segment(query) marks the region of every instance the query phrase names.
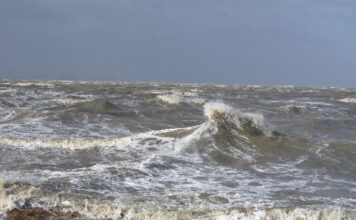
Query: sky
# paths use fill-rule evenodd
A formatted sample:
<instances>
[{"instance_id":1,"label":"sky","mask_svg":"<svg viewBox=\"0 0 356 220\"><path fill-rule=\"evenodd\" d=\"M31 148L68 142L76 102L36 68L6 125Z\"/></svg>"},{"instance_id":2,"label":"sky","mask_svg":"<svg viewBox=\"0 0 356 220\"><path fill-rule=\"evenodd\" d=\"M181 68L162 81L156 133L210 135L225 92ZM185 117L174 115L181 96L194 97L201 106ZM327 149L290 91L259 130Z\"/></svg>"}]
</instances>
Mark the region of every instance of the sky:
<instances>
[{"instance_id":1,"label":"sky","mask_svg":"<svg viewBox=\"0 0 356 220\"><path fill-rule=\"evenodd\" d=\"M356 87L356 1L350 0L169 0L0 0L0 79L85 80L138 82L164 82L240 84L288 85Z\"/></svg>"}]
</instances>

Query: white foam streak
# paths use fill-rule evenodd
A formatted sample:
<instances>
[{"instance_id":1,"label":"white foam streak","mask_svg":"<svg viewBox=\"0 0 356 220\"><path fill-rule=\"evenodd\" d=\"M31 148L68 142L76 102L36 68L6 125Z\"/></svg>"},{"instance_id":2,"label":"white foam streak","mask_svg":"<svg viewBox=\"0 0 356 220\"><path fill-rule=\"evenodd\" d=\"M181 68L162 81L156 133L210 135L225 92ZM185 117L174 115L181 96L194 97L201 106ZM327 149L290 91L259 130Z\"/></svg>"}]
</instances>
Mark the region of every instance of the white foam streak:
<instances>
[{"instance_id":1,"label":"white foam streak","mask_svg":"<svg viewBox=\"0 0 356 220\"><path fill-rule=\"evenodd\" d=\"M168 141L175 140L166 135L162 137L162 134L183 129L190 129L195 128L194 127L183 128L163 129L165 130L152 131L141 133L125 137L120 138L94 139L55 139L49 140L37 138L26 139L12 138L4 137L0 138L0 143L6 145L18 147L23 147L27 148L32 147L57 148L69 149L73 150L80 149L84 149L98 147L118 147L135 146L141 141L147 139L154 138L158 138L162 140Z\"/></svg>"},{"instance_id":2,"label":"white foam streak","mask_svg":"<svg viewBox=\"0 0 356 220\"><path fill-rule=\"evenodd\" d=\"M83 102L86 100L71 99L54 99L53 101L59 104L68 105L76 104L77 103Z\"/></svg>"},{"instance_id":3,"label":"white foam streak","mask_svg":"<svg viewBox=\"0 0 356 220\"><path fill-rule=\"evenodd\" d=\"M199 140L202 138L207 138L217 132L217 127L215 126L211 126L211 122L209 121L201 125L191 134L175 142L174 149L175 153L180 153L190 151L194 150L192 149L194 148L190 148L190 146L194 146L194 142Z\"/></svg>"},{"instance_id":4,"label":"white foam streak","mask_svg":"<svg viewBox=\"0 0 356 220\"><path fill-rule=\"evenodd\" d=\"M187 99L186 102L191 102L195 104L203 104L208 100L201 98L190 98L192 99Z\"/></svg>"},{"instance_id":5,"label":"white foam streak","mask_svg":"<svg viewBox=\"0 0 356 220\"><path fill-rule=\"evenodd\" d=\"M200 104L204 104L207 100L202 98L197 97L198 95L197 90L193 90L184 92L177 90L176 90L171 94L162 94L157 96L157 100L158 99L162 102L170 104L178 104L183 102L188 103Z\"/></svg>"},{"instance_id":6,"label":"white foam streak","mask_svg":"<svg viewBox=\"0 0 356 220\"><path fill-rule=\"evenodd\" d=\"M37 86L50 87L54 87L54 84L50 82L33 81L31 82L32 81L24 82L26 81L20 82L13 81L11 82L5 82L1 84L6 85L7 85L23 87L32 86Z\"/></svg>"},{"instance_id":7,"label":"white foam streak","mask_svg":"<svg viewBox=\"0 0 356 220\"><path fill-rule=\"evenodd\" d=\"M356 103L356 98L346 97L348 98L343 98L338 100L339 102L350 103Z\"/></svg>"},{"instance_id":8,"label":"white foam streak","mask_svg":"<svg viewBox=\"0 0 356 220\"><path fill-rule=\"evenodd\" d=\"M2 89L1 88L0 93L9 93L16 92L16 90L12 89Z\"/></svg>"}]
</instances>

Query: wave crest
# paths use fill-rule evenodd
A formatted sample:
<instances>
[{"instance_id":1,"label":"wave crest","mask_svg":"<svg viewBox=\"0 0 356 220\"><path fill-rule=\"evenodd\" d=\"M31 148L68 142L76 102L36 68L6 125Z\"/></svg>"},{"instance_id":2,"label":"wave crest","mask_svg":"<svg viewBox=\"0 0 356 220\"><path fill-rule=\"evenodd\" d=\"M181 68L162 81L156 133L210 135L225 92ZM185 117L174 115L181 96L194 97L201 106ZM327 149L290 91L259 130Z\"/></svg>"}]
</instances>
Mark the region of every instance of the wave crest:
<instances>
[{"instance_id":1,"label":"wave crest","mask_svg":"<svg viewBox=\"0 0 356 220\"><path fill-rule=\"evenodd\" d=\"M204 111L205 115L210 119L208 120L214 121L229 127L229 128L234 129L234 128L241 131L245 131L254 136L264 135L267 136L272 136L272 133L269 127L265 122L263 115L258 113L245 113L238 110L222 102L209 102L204 105Z\"/></svg>"},{"instance_id":2,"label":"wave crest","mask_svg":"<svg viewBox=\"0 0 356 220\"><path fill-rule=\"evenodd\" d=\"M263 115L256 113L244 113L222 102L209 102L204 105L204 112L208 119L207 121L199 125L183 128L176 128L145 132L125 137L94 139L42 139L38 138L28 139L24 139L4 137L0 137L0 144L18 147L30 147L59 148L73 150L99 148L102 150L107 148L109 151L113 148L124 149L128 151L132 147L139 148L142 153L141 156L146 157L148 151L154 150L159 154L163 153L171 156L173 152L178 153L190 153L194 152L203 157L207 156L211 158L215 161L230 165L242 162L244 160L236 160L236 158L242 159L254 162L256 153L272 140L270 137L274 137L275 133L270 130L268 125L265 123Z\"/></svg>"},{"instance_id":3,"label":"wave crest","mask_svg":"<svg viewBox=\"0 0 356 220\"><path fill-rule=\"evenodd\" d=\"M347 103L356 103L356 98L348 97L340 99L339 99L336 101Z\"/></svg>"},{"instance_id":4,"label":"wave crest","mask_svg":"<svg viewBox=\"0 0 356 220\"><path fill-rule=\"evenodd\" d=\"M178 95L169 95L165 94L167 95L158 95L157 98L161 101L165 103L172 104L180 104L178 103L182 102L182 97Z\"/></svg>"}]
</instances>

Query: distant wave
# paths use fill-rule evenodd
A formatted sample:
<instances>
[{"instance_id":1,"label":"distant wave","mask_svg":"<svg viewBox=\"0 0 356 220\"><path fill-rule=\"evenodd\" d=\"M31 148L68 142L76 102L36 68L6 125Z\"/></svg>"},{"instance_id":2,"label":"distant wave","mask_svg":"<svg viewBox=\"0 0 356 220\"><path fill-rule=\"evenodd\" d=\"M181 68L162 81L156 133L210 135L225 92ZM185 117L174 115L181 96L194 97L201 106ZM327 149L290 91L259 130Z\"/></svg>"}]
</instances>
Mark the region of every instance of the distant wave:
<instances>
[{"instance_id":1,"label":"distant wave","mask_svg":"<svg viewBox=\"0 0 356 220\"><path fill-rule=\"evenodd\" d=\"M207 100L202 98L197 97L198 94L195 92L176 92L172 94L161 94L157 96L157 99L162 102L164 103L171 104L178 104L183 102L188 103L200 104L204 104Z\"/></svg>"},{"instance_id":2,"label":"distant wave","mask_svg":"<svg viewBox=\"0 0 356 220\"><path fill-rule=\"evenodd\" d=\"M163 102L171 104L177 104L181 102L182 101L182 97L178 95L158 95L157 98Z\"/></svg>"},{"instance_id":3,"label":"distant wave","mask_svg":"<svg viewBox=\"0 0 356 220\"><path fill-rule=\"evenodd\" d=\"M17 91L14 89L0 89L0 93L12 93Z\"/></svg>"},{"instance_id":4,"label":"distant wave","mask_svg":"<svg viewBox=\"0 0 356 220\"><path fill-rule=\"evenodd\" d=\"M54 87L54 84L48 81L27 81L29 82L23 81L13 81L9 82L3 82L0 84L4 85L7 85L23 87L39 86L44 87Z\"/></svg>"},{"instance_id":5,"label":"distant wave","mask_svg":"<svg viewBox=\"0 0 356 220\"><path fill-rule=\"evenodd\" d=\"M348 98L343 98L338 100L339 102L350 103L356 103L356 98L346 97Z\"/></svg>"}]
</instances>

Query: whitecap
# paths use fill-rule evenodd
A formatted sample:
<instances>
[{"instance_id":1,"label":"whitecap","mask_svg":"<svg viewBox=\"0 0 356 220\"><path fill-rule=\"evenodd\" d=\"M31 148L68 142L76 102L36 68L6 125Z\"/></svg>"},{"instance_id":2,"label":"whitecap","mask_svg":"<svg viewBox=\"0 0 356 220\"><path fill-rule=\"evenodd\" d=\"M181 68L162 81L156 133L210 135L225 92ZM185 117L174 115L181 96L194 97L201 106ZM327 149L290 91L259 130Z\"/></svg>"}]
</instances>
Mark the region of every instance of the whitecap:
<instances>
[{"instance_id":1,"label":"whitecap","mask_svg":"<svg viewBox=\"0 0 356 220\"><path fill-rule=\"evenodd\" d=\"M157 97L160 101L170 104L177 104L181 102L182 102L182 97L179 95L169 95L165 94L167 95L158 95Z\"/></svg>"},{"instance_id":2,"label":"whitecap","mask_svg":"<svg viewBox=\"0 0 356 220\"><path fill-rule=\"evenodd\" d=\"M356 103L356 98L347 97L345 98L339 99L336 101L347 103Z\"/></svg>"}]
</instances>

